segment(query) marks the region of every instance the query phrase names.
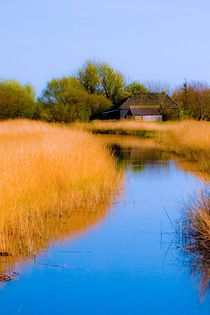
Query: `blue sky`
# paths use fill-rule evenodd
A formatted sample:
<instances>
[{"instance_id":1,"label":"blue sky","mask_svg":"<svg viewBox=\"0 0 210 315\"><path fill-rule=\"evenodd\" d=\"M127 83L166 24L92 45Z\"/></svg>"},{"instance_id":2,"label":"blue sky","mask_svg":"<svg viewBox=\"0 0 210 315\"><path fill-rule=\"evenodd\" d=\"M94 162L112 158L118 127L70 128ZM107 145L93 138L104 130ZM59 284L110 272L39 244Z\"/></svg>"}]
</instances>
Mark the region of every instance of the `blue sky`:
<instances>
[{"instance_id":1,"label":"blue sky","mask_svg":"<svg viewBox=\"0 0 210 315\"><path fill-rule=\"evenodd\" d=\"M60 77L73 74L86 59L104 61L120 71L131 80L156 80L167 81L173 84L183 83L184 79L191 80L200 80L210 82L210 0L89 0L0 0L0 78L19 80L23 84L30 82L34 85L38 94L45 88L46 82L55 77Z\"/></svg>"}]
</instances>

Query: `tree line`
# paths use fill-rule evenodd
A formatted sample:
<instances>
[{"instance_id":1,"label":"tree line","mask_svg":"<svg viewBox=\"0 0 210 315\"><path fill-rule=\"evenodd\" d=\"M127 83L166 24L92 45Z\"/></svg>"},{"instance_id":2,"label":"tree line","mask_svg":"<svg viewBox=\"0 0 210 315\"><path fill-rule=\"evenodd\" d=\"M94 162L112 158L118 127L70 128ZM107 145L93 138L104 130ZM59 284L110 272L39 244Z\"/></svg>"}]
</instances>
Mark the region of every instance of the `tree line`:
<instances>
[{"instance_id":1,"label":"tree line","mask_svg":"<svg viewBox=\"0 0 210 315\"><path fill-rule=\"evenodd\" d=\"M19 82L10 80L0 80L0 119L19 118L39 119L47 121L72 122L77 120L86 121L96 118L100 118L102 112L114 108L118 108L132 93L169 92L170 88L167 83L163 84L156 82L149 81L142 84L138 81L134 81L127 83L125 78L121 72L115 70L105 63L99 63L87 61L77 72L74 76L66 77L59 79L53 79L47 84L40 97L36 99L34 88L29 84L22 86ZM185 82L181 87L175 89L170 93L172 98L177 102L179 111L179 118L191 117L197 119L204 119L209 120L210 116L210 88L207 84L200 82L193 82L189 83Z\"/></svg>"}]
</instances>

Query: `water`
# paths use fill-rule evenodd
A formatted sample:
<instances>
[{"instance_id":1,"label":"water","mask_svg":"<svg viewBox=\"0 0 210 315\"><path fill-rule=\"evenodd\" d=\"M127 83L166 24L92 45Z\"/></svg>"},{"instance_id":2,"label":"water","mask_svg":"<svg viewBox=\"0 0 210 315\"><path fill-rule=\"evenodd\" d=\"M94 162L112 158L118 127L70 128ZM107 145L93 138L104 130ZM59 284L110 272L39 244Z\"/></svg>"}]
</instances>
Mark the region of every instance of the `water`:
<instances>
[{"instance_id":1,"label":"water","mask_svg":"<svg viewBox=\"0 0 210 315\"><path fill-rule=\"evenodd\" d=\"M183 161L176 161L159 150L155 149L151 141L141 141L133 137L103 136L102 141L111 148L118 159L118 167L124 170L124 193L122 197L112 210L107 209L107 214L93 223L87 221L85 227L82 232L70 231L71 237L47 249L30 265L26 263L20 269L20 274L15 275L15 280L6 283L0 287L0 314L145 314L191 314L209 314L210 307L208 294L205 298L200 299L199 276L193 280L191 273L192 269L188 259L182 248L182 242L179 238L179 234L175 235L173 226L181 216L181 208L184 202L188 202L193 194L206 185L199 176L195 169Z\"/></svg>"}]
</instances>

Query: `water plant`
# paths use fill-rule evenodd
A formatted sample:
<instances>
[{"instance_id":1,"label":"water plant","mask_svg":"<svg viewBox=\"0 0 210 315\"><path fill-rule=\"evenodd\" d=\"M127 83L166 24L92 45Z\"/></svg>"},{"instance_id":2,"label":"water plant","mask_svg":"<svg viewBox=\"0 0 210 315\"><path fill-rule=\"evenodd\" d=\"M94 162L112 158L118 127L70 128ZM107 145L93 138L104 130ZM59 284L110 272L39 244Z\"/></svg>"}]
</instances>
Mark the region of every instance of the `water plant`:
<instances>
[{"instance_id":1,"label":"water plant","mask_svg":"<svg viewBox=\"0 0 210 315\"><path fill-rule=\"evenodd\" d=\"M199 277L200 289L200 294L202 298L210 287L210 194L207 192L201 192L200 196L193 198L190 207L185 207L183 225L183 230L184 250L187 254L188 258L188 263L192 272L193 278Z\"/></svg>"}]
</instances>

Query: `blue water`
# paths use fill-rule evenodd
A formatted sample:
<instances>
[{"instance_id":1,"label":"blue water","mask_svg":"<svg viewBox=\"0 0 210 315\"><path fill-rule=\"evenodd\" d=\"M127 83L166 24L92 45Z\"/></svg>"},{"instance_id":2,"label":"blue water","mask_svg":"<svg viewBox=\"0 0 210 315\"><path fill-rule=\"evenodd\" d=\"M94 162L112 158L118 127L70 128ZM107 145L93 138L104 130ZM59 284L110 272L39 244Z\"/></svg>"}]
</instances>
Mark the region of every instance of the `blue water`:
<instances>
[{"instance_id":1,"label":"blue water","mask_svg":"<svg viewBox=\"0 0 210 315\"><path fill-rule=\"evenodd\" d=\"M61 242L44 253L30 266L25 265L17 279L6 283L0 290L0 314L128 314L159 314L164 315L191 314L210 314L209 295L201 301L198 281L194 281L190 273L190 267L184 264L183 252L174 234L174 230L167 216L167 211L173 224L181 215L181 207L183 202L187 202L192 194L205 185L199 178L178 168L173 160L151 160L151 152L145 154L145 149L137 148L135 152L135 159L128 160L128 148L121 148L121 161L126 157L124 194L114 208L108 212L106 219L93 228L88 229L84 234L69 241Z\"/></svg>"}]
</instances>

